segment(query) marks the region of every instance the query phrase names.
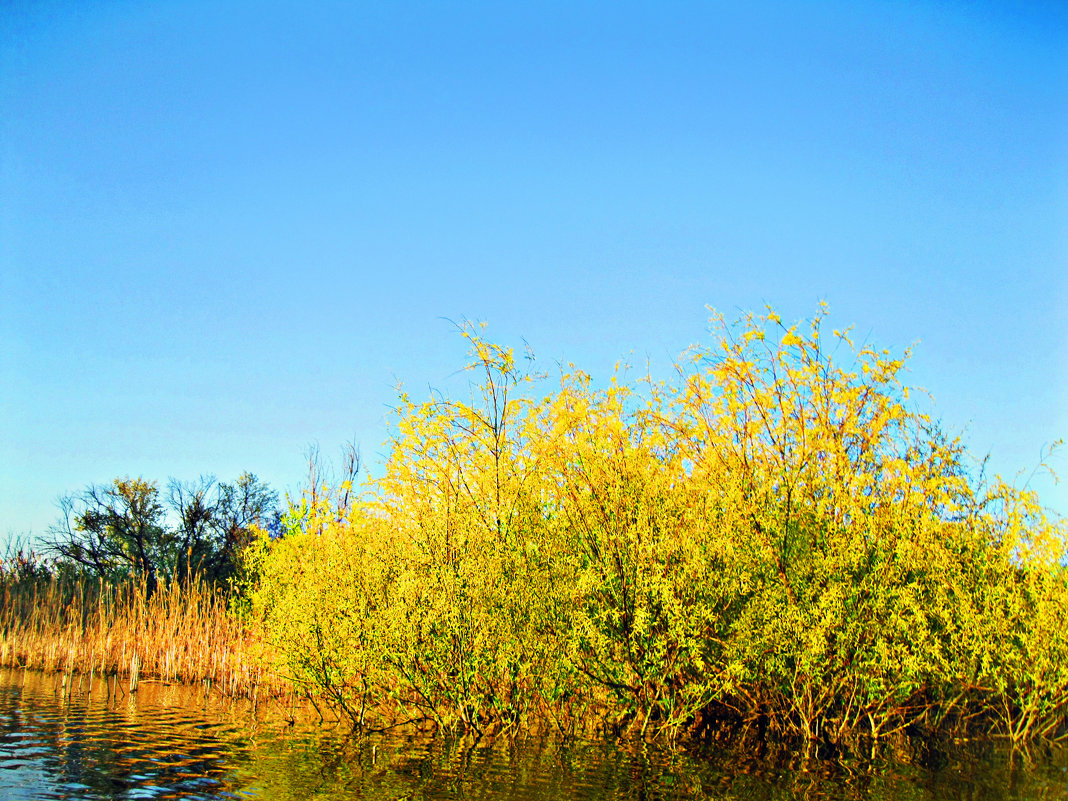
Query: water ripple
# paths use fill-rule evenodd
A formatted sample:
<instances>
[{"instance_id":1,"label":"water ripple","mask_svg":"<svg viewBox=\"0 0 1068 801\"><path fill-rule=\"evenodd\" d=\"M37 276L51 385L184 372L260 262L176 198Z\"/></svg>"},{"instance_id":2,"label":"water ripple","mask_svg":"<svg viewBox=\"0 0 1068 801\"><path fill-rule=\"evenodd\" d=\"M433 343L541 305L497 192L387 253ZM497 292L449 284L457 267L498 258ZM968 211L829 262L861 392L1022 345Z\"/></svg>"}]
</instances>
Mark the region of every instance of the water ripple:
<instances>
[{"instance_id":1,"label":"water ripple","mask_svg":"<svg viewBox=\"0 0 1068 801\"><path fill-rule=\"evenodd\" d=\"M697 799L772 801L791 799L928 801L984 798L993 801L1068 800L1068 758L1061 752L1023 770L1000 752L957 756L932 768L930 754L905 754L893 762L826 765L749 759L723 753L708 753L695 757L650 747L619 748L597 743L494 742L396 733L387 737L353 738L328 730L254 719L243 705L205 698L198 689L145 683L136 695L108 694L102 681L95 683L90 694L87 680L65 697L57 677L18 671L0 671L0 801L47 799L289 799L296 801L347 799L577 799L581 801Z\"/></svg>"}]
</instances>

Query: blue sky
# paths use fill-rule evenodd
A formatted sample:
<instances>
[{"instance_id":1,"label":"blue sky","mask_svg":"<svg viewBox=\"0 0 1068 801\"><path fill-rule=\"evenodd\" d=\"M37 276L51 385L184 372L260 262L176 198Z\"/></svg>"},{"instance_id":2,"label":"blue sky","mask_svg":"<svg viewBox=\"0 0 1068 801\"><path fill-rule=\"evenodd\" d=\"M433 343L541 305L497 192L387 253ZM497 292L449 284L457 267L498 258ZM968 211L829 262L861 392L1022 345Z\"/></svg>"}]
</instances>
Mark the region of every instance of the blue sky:
<instances>
[{"instance_id":1,"label":"blue sky","mask_svg":"<svg viewBox=\"0 0 1068 801\"><path fill-rule=\"evenodd\" d=\"M0 535L42 534L56 518L56 496L122 475L231 478L248 469L283 491L299 492L309 443L330 455L355 437L369 466L380 460L396 382L416 395L456 384L465 349L448 320L487 320L491 337L510 345L528 341L544 366L570 360L605 380L617 359L649 360L660 369L707 332L707 303L731 316L770 304L788 321L810 316L826 299L834 326L854 325L859 338L897 350L918 342L909 379L934 394L933 413L1008 477L1035 467L1045 447L1068 432L1068 11L1058 3L945 2L537 3L14 2L0 9ZM1037 477L1031 482L1051 509L1068 514L1068 486ZM1051 461L1068 478L1064 451Z\"/></svg>"}]
</instances>

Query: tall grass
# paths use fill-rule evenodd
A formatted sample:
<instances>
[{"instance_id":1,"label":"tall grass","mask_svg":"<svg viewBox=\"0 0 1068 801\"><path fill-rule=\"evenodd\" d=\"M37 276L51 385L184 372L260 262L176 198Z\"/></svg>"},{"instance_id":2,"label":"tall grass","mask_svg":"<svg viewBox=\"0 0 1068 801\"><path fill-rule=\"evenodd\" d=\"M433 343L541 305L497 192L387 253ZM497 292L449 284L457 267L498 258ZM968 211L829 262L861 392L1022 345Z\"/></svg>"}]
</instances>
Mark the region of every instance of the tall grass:
<instances>
[{"instance_id":1,"label":"tall grass","mask_svg":"<svg viewBox=\"0 0 1068 801\"><path fill-rule=\"evenodd\" d=\"M254 697L263 683L269 683L257 655L258 637L227 608L226 597L202 582L163 582L150 594L143 580L112 584L100 580L44 569L26 570L32 559L20 554L4 561L0 574L0 666L88 674L129 676L135 688L138 678L187 683L205 682L228 695Z\"/></svg>"}]
</instances>

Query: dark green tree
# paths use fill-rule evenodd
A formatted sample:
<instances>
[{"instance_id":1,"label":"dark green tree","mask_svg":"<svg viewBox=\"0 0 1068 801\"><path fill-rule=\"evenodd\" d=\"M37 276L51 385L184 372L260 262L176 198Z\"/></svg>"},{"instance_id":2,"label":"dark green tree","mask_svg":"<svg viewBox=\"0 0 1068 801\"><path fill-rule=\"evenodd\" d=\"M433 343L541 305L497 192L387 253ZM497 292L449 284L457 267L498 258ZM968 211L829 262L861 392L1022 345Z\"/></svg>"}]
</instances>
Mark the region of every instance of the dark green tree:
<instances>
[{"instance_id":1,"label":"dark green tree","mask_svg":"<svg viewBox=\"0 0 1068 801\"><path fill-rule=\"evenodd\" d=\"M251 473L245 472L232 483L219 482L212 476L201 477L197 482L182 482L172 479L169 485L169 505L179 521L175 532L173 557L174 575L185 581L194 573L209 581L221 582L233 576L240 567L240 554L251 538L252 525L265 525L276 512L278 498L277 493Z\"/></svg>"},{"instance_id":2,"label":"dark green tree","mask_svg":"<svg viewBox=\"0 0 1068 801\"><path fill-rule=\"evenodd\" d=\"M91 485L80 493L65 496L60 499L61 519L49 529L50 539L46 546L59 558L68 560L97 575L112 580L136 576L145 579L149 593L155 589L161 564L171 546L172 535L165 524L165 507L160 503L158 489L154 482L129 477L116 479L109 485Z\"/></svg>"},{"instance_id":3,"label":"dark green tree","mask_svg":"<svg viewBox=\"0 0 1068 801\"><path fill-rule=\"evenodd\" d=\"M151 593L161 577L186 581L195 576L214 583L222 583L239 570L241 550L249 543L253 524L267 524L276 513L277 493L251 473L244 473L231 483L219 482L211 475L194 482L169 481L167 498L162 501L156 483L139 478L117 478L109 485L91 485L81 492L60 498L61 519L50 529L46 547L57 558L107 580L142 578Z\"/></svg>"}]
</instances>

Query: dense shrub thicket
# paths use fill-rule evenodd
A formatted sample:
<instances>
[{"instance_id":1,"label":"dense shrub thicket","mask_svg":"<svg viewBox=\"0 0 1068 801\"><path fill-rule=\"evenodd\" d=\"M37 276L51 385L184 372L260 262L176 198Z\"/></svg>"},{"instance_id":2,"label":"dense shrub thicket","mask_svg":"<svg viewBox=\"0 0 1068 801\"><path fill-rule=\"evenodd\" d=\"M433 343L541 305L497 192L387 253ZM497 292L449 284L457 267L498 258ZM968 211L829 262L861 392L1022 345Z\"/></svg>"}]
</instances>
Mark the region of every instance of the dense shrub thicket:
<instances>
[{"instance_id":1,"label":"dense shrub thicket","mask_svg":"<svg viewBox=\"0 0 1068 801\"><path fill-rule=\"evenodd\" d=\"M506 728L580 730L595 727L671 738L741 730L832 741L901 731L985 729L1020 741L1064 736L1068 694L1068 588L1065 521L1048 519L1032 495L981 475L960 443L914 407L900 378L907 358L853 344L847 331L827 335L823 310L808 325L786 327L772 311L731 325L715 317L711 344L687 351L668 382L619 374L603 389L571 365L553 382L523 373L510 350L488 342L479 328L466 327L476 378L469 399L399 400L385 474L353 496L351 487L318 488L288 510L284 538L261 537L251 554L246 611L262 625L279 670L364 728L413 719L480 731Z\"/></svg>"}]
</instances>

